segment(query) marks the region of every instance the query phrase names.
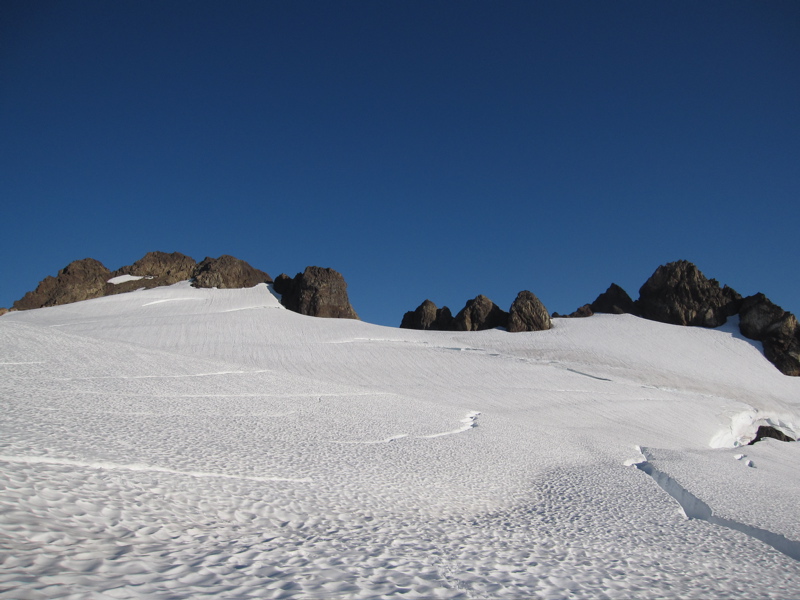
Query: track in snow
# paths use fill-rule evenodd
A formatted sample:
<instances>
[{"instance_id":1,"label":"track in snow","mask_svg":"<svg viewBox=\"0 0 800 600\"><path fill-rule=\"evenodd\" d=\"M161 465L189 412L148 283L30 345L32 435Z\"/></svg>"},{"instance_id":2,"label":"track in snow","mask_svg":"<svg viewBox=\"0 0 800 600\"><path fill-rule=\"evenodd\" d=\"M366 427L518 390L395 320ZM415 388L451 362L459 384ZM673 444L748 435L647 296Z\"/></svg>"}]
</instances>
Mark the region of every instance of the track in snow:
<instances>
[{"instance_id":1,"label":"track in snow","mask_svg":"<svg viewBox=\"0 0 800 600\"><path fill-rule=\"evenodd\" d=\"M0 462L34 464L66 465L70 466L104 470L137 471L165 473L203 478L217 478L234 479L261 482L287 482L310 483L314 481L310 478L261 477L197 471L184 471L144 464L121 464L102 461L81 461L56 457L42 456L20 456L0 455Z\"/></svg>"}]
</instances>

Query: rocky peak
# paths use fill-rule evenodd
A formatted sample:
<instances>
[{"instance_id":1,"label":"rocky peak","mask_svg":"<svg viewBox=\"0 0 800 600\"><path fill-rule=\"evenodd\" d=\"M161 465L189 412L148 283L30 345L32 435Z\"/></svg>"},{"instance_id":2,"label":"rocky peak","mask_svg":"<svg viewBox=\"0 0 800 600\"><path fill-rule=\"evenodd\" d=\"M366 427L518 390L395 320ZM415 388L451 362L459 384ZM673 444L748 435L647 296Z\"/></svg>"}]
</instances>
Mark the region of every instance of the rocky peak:
<instances>
[{"instance_id":1,"label":"rocky peak","mask_svg":"<svg viewBox=\"0 0 800 600\"><path fill-rule=\"evenodd\" d=\"M558 313L553 313L553 317L568 318L583 318L591 316L597 313L624 314L627 313L636 314L636 306L634 302L623 288L614 283L612 283L607 290L598 296L593 303L583 305L570 314L566 315L561 315Z\"/></svg>"},{"instance_id":2,"label":"rocky peak","mask_svg":"<svg viewBox=\"0 0 800 600\"><path fill-rule=\"evenodd\" d=\"M737 313L742 297L729 287L720 288L719 284L715 279L708 280L693 263L683 260L660 266L640 289L640 297L636 306L638 314L647 319L673 324L709 327L717 327L725 323L728 317Z\"/></svg>"},{"instance_id":3,"label":"rocky peak","mask_svg":"<svg viewBox=\"0 0 800 600\"><path fill-rule=\"evenodd\" d=\"M304 315L329 318L343 318L358 319L358 316L350 304L347 292L347 286L342 275L333 269L310 266L293 278L285 274L281 274L275 281L274 286L275 291L281 295L281 303L288 309Z\"/></svg>"},{"instance_id":4,"label":"rocky peak","mask_svg":"<svg viewBox=\"0 0 800 600\"><path fill-rule=\"evenodd\" d=\"M416 309L405 313L400 326L402 328L422 330L450 330L453 319L450 309L445 306L440 309L431 301L427 299Z\"/></svg>"},{"instance_id":5,"label":"rocky peak","mask_svg":"<svg viewBox=\"0 0 800 600\"><path fill-rule=\"evenodd\" d=\"M606 291L602 293L589 305L592 313L629 314L636 314L635 303L623 288L613 282Z\"/></svg>"},{"instance_id":6,"label":"rocky peak","mask_svg":"<svg viewBox=\"0 0 800 600\"><path fill-rule=\"evenodd\" d=\"M216 259L207 257L194 269L192 286L200 288L218 288L223 289L252 287L260 283L271 283L272 279L267 273L254 268L246 262L229 255L223 255Z\"/></svg>"},{"instance_id":7,"label":"rocky peak","mask_svg":"<svg viewBox=\"0 0 800 600\"><path fill-rule=\"evenodd\" d=\"M13 307L18 310L24 310L65 304L103 296L106 283L112 273L100 262L91 258L87 258L72 262L61 270L55 277L49 276L42 280L34 291L26 293L24 297L14 303Z\"/></svg>"},{"instance_id":8,"label":"rocky peak","mask_svg":"<svg viewBox=\"0 0 800 600\"><path fill-rule=\"evenodd\" d=\"M531 291L521 291L511 305L508 317L508 331L513 332L536 331L546 330L551 328L551 320L548 311L541 301Z\"/></svg>"},{"instance_id":9,"label":"rocky peak","mask_svg":"<svg viewBox=\"0 0 800 600\"><path fill-rule=\"evenodd\" d=\"M114 272L112 276L129 275L154 278L162 282L162 286L188 280L192 277L197 264L194 259L178 252L169 253L156 251L149 253L129 266L125 266Z\"/></svg>"},{"instance_id":10,"label":"rocky peak","mask_svg":"<svg viewBox=\"0 0 800 600\"><path fill-rule=\"evenodd\" d=\"M593 312L590 304L585 304L580 307L571 313L566 315L562 315L555 311L552 315L553 318L584 318L588 317L593 316Z\"/></svg>"},{"instance_id":11,"label":"rocky peak","mask_svg":"<svg viewBox=\"0 0 800 600\"><path fill-rule=\"evenodd\" d=\"M71 263L54 277L46 277L34 291L28 293L14 304L13 310L24 310L69 303L109 295L172 284L190 279L195 288L247 288L264 282L269 283L273 280L266 272L256 269L244 261L229 255L223 255L218 258L207 257L199 265L192 258L177 252L150 252L131 265L125 266L112 273L98 261L88 258ZM346 283L341 275L332 269L309 267L293 279L283 273L275 283L274 289L283 296L282 303L288 308L305 315L359 319L349 302ZM133 276L133 280L111 283L110 279L126 275ZM442 319L450 316L446 308L441 311Z\"/></svg>"},{"instance_id":12,"label":"rocky peak","mask_svg":"<svg viewBox=\"0 0 800 600\"><path fill-rule=\"evenodd\" d=\"M268 274L252 267L244 261L225 255L217 259L207 258L199 265L191 258L180 253L151 252L131 265L122 267L113 273L98 261L90 258L72 262L54 277L46 277L34 291L28 293L13 305L16 310L25 310L70 303L98 297L171 284L192 279L196 287L240 288L253 286L259 283L272 281ZM110 284L109 279L123 275L129 275L139 279Z\"/></svg>"},{"instance_id":13,"label":"rocky peak","mask_svg":"<svg viewBox=\"0 0 800 600\"><path fill-rule=\"evenodd\" d=\"M800 329L796 317L770 301L764 294L758 293L743 300L741 304L739 328L742 334L747 337L762 342L765 356L771 362L784 374L794 376L800 376Z\"/></svg>"},{"instance_id":14,"label":"rocky peak","mask_svg":"<svg viewBox=\"0 0 800 600\"><path fill-rule=\"evenodd\" d=\"M452 326L452 330L463 331L474 331L490 329L498 327L506 327L508 323L508 314L497 306L490 299L482 295L480 295L475 298L467 302L465 307L455 316Z\"/></svg>"},{"instance_id":15,"label":"rocky peak","mask_svg":"<svg viewBox=\"0 0 800 600\"><path fill-rule=\"evenodd\" d=\"M150 288L169 285L192 278L197 264L195 260L178 252L168 253L156 251L148 253L142 258L130 265L122 267L112 273L112 279L124 275L129 275L139 278L135 280L106 284L105 295L111 295L133 291L144 288Z\"/></svg>"}]
</instances>

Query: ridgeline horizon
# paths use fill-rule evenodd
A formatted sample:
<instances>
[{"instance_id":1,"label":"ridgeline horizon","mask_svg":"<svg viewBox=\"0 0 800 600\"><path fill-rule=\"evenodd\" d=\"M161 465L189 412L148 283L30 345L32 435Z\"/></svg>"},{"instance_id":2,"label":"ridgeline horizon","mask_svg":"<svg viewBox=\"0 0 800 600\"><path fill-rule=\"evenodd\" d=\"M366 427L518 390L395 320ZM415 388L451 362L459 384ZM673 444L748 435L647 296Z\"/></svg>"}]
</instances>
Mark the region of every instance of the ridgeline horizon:
<instances>
[{"instance_id":1,"label":"ridgeline horizon","mask_svg":"<svg viewBox=\"0 0 800 600\"><path fill-rule=\"evenodd\" d=\"M785 375L800 376L800 330L795 315L774 304L761 292L745 298L731 288L705 276L694 264L685 259L659 266L639 290L639 297L635 302L624 289L613 283L591 303L584 304L568 315L549 314L543 303L529 290L520 291L507 313L482 294L471 300L454 316L447 306L440 308L427 298L414 310L403 315L399 328L445 331L476 331L501 327L511 332L542 331L552 328L552 318L585 318L597 314L629 314L646 319L675 325L714 328L722 326L730 316L739 315L739 328L742 336L762 343L765 357ZM48 307L172 284L189 280L194 287L227 289L252 287L261 283L272 284L284 308L312 317L360 319L349 300L345 278L334 269L310 266L293 278L283 273L273 280L270 275L233 256L207 257L199 263L184 254L153 251L131 265L111 271L96 259L88 258L73 261L53 276L46 276L33 291L28 292L9 309L0 308L0 313Z\"/></svg>"}]
</instances>

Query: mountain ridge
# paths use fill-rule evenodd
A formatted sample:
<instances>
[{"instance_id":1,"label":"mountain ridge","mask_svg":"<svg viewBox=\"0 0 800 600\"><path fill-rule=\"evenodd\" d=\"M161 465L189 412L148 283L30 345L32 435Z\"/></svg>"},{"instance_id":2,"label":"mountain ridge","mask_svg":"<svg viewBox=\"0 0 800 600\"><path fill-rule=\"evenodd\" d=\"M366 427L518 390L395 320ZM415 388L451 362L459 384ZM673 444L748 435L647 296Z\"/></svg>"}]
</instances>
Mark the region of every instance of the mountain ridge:
<instances>
[{"instance_id":1,"label":"mountain ridge","mask_svg":"<svg viewBox=\"0 0 800 600\"><path fill-rule=\"evenodd\" d=\"M99 261L90 258L74 261L59 271L55 277L48 276L33 290L14 303L12 310L28 310L167 285L187 280L199 288L244 288L263 283L273 284L283 306L300 314L317 317L359 319L350 302L344 277L333 269L310 266L293 278L283 273L275 280L268 274L233 256L207 257L199 263L178 252L168 253L157 251L148 253L136 262L112 272ZM742 335L763 344L764 356L784 375L800 377L800 327L795 316L773 303L762 292L745 298L730 287L708 278L691 261L679 260L658 267L639 290L639 298L634 301L623 288L613 283L590 304L585 304L569 315L552 314L553 318L585 318L597 313L630 314L646 319L680 326L720 327L734 314L740 316L739 327ZM551 328L550 316L544 304L530 291L522 290L507 313L483 294L471 300L454 317L448 307L439 308L428 299L402 317L400 328L425 330L476 331L500 327L512 332L541 331Z\"/></svg>"},{"instance_id":2,"label":"mountain ridge","mask_svg":"<svg viewBox=\"0 0 800 600\"><path fill-rule=\"evenodd\" d=\"M252 287L260 283L273 283L272 277L267 273L253 267L245 261L229 255L222 255L217 258L207 257L199 263L192 258L178 252L168 253L154 250L130 265L124 266L112 272L96 259L88 258L73 261L53 276L46 276L34 290L27 293L13 304L12 310L26 310L61 305L96 298L169 285L182 281L191 281L193 287L228 289ZM332 269L310 267L293 279L298 289L304 289L305 303L292 302L291 295L282 303L290 310L307 316L358 318L349 301L343 276ZM287 275L281 274L279 280L289 279ZM332 304L339 308L331 312ZM8 309L0 309L0 314L4 314Z\"/></svg>"},{"instance_id":3,"label":"mountain ridge","mask_svg":"<svg viewBox=\"0 0 800 600\"><path fill-rule=\"evenodd\" d=\"M745 298L727 285L721 287L717 280L707 278L692 262L680 260L659 266L639 290L639 297L635 302L622 287L613 283L590 304L585 304L569 315L552 314L552 318L585 318L597 313L629 314L649 320L675 325L714 328L724 325L729 317L739 315L740 333L749 339L762 342L765 357L786 376L800 376L800 328L794 315L771 302L764 294L760 293ZM524 290L518 295L508 314L483 295L469 301L456 318L447 318L451 313L448 307L439 308L428 298L416 309L405 314L400 325L401 329L478 330L508 326L510 332L547 330L551 325L545 306L531 292ZM509 317L518 313L522 297L533 308L527 309L538 314L538 318L527 321Z\"/></svg>"}]
</instances>

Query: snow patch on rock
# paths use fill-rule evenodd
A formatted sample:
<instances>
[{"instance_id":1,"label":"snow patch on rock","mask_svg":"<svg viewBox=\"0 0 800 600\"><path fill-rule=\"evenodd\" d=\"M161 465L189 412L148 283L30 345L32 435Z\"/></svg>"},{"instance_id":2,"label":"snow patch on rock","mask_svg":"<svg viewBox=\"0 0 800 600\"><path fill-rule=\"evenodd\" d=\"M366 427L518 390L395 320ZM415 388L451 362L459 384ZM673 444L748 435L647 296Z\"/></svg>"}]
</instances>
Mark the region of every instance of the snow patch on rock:
<instances>
[{"instance_id":1,"label":"snow patch on rock","mask_svg":"<svg viewBox=\"0 0 800 600\"><path fill-rule=\"evenodd\" d=\"M121 275L108 279L107 282L111 284L116 285L122 284L131 281L137 281L143 279L152 279L152 277L139 276L131 275L125 274L127 275Z\"/></svg>"}]
</instances>

